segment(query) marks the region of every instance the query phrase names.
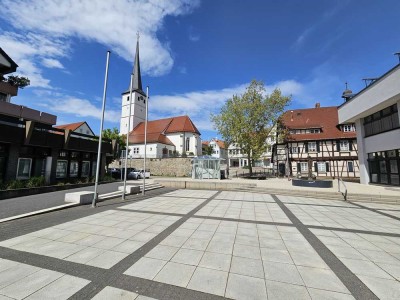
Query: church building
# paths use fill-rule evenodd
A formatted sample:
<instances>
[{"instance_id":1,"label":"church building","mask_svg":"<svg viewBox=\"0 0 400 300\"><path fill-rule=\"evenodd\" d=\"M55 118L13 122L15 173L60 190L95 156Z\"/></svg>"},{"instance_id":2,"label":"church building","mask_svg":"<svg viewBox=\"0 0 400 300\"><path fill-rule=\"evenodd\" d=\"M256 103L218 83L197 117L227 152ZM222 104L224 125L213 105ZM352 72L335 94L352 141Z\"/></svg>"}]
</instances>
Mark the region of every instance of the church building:
<instances>
[{"instance_id":1,"label":"church building","mask_svg":"<svg viewBox=\"0 0 400 300\"><path fill-rule=\"evenodd\" d=\"M202 154L201 138L201 134L192 121L188 116L178 116L163 119L148 121L147 132L147 141L146 156L150 158L160 158L173 157L185 155L190 156L198 156ZM139 57L139 41L137 41L135 59L133 69L132 98L130 100L130 88L122 93L122 106L120 126L120 134L127 134L129 130L129 148L128 157L133 158L140 158L144 157L144 147L145 133L144 133L146 114L146 95L142 88L142 84Z\"/></svg>"}]
</instances>

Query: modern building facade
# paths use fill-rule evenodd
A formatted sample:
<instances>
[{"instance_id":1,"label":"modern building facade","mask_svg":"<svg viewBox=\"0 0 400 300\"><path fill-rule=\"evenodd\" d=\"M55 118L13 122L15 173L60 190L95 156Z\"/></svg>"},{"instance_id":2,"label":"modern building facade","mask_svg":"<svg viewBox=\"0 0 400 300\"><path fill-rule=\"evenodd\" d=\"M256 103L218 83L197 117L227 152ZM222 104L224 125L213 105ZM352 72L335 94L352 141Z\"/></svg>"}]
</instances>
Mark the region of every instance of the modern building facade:
<instances>
[{"instance_id":1,"label":"modern building facade","mask_svg":"<svg viewBox=\"0 0 400 300\"><path fill-rule=\"evenodd\" d=\"M11 103L10 96L0 102L0 183L16 180L26 180L35 176L44 176L47 183L54 183L58 181L75 178L86 178L95 175L97 159L98 140L92 134L88 134L79 132L79 128L86 128L86 122L77 127L78 132L74 132L71 127L61 129L54 127L58 118L54 115ZM103 176L105 172L106 153L112 153L112 141L105 141L102 146L100 175ZM10 61L9 57L0 50L0 75L6 74L16 70L16 63L9 63L9 69L5 68L6 63L4 57Z\"/></svg>"},{"instance_id":2,"label":"modern building facade","mask_svg":"<svg viewBox=\"0 0 400 300\"><path fill-rule=\"evenodd\" d=\"M355 95L350 95L346 98L346 102L339 107L339 121L343 123L355 123L357 130L357 136L358 152L360 164L360 182L364 184L371 183L398 186L400 185L399 177L400 173L400 121L399 117L400 101L400 63L379 78L375 79L372 83Z\"/></svg>"},{"instance_id":3,"label":"modern building facade","mask_svg":"<svg viewBox=\"0 0 400 300\"><path fill-rule=\"evenodd\" d=\"M319 177L344 178L359 178L358 150L356 138L356 128L353 122L343 124L338 121L338 107L320 107L318 102L315 108L286 111L282 117L281 143L276 144L274 152L274 157L276 172L280 175L307 176L309 169L309 165L312 164L312 173Z\"/></svg>"}]
</instances>

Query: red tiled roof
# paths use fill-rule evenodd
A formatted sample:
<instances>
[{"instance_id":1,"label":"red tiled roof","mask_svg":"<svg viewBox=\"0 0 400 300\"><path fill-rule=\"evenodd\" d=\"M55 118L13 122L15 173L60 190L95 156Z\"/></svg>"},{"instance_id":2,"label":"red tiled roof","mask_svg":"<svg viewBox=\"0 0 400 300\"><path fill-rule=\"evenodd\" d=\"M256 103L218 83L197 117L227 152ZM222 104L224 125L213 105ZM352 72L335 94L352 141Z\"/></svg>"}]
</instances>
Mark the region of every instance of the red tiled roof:
<instances>
[{"instance_id":1,"label":"red tiled roof","mask_svg":"<svg viewBox=\"0 0 400 300\"><path fill-rule=\"evenodd\" d=\"M209 144L209 142L207 141L202 141L202 145L208 146Z\"/></svg>"},{"instance_id":2,"label":"red tiled roof","mask_svg":"<svg viewBox=\"0 0 400 300\"><path fill-rule=\"evenodd\" d=\"M215 139L214 141L219 147L220 148L225 149L225 145L224 141L219 140Z\"/></svg>"},{"instance_id":3,"label":"red tiled roof","mask_svg":"<svg viewBox=\"0 0 400 300\"><path fill-rule=\"evenodd\" d=\"M82 122L80 122L67 124L54 126L54 128L62 129L66 130L68 129L72 131L74 131L87 122L84 121Z\"/></svg>"},{"instance_id":4,"label":"red tiled roof","mask_svg":"<svg viewBox=\"0 0 400 300\"><path fill-rule=\"evenodd\" d=\"M287 111L283 114L282 119L283 124L289 129L303 129L320 128L322 133L298 134L293 134L289 135L289 139L294 141L309 140L335 139L350 138L356 138L356 132L344 132L340 130L338 119L338 108L336 107L322 107L307 109L302 109Z\"/></svg>"},{"instance_id":5,"label":"red tiled roof","mask_svg":"<svg viewBox=\"0 0 400 300\"><path fill-rule=\"evenodd\" d=\"M174 145L165 135L169 133L186 132L196 133L200 135L200 133L195 126L188 116L181 116L177 117L173 117L164 119L149 121L147 124L147 142L151 143L157 142L165 144ZM145 123L141 122L130 132L129 137L129 142L135 144L144 144L144 135Z\"/></svg>"}]
</instances>

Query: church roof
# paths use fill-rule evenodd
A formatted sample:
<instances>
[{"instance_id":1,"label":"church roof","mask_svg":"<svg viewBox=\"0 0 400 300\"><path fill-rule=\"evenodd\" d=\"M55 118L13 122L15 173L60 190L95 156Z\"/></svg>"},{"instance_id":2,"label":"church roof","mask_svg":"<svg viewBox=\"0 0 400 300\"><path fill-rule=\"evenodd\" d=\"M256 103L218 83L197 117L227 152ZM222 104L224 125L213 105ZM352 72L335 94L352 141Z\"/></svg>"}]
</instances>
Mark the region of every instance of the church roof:
<instances>
[{"instance_id":1,"label":"church roof","mask_svg":"<svg viewBox=\"0 0 400 300\"><path fill-rule=\"evenodd\" d=\"M83 122L79 122L66 124L54 126L54 128L68 130L68 129L72 131L74 131L87 122L84 121Z\"/></svg>"},{"instance_id":2,"label":"church roof","mask_svg":"<svg viewBox=\"0 0 400 300\"><path fill-rule=\"evenodd\" d=\"M143 95L145 95L144 91L142 89L141 73L140 69L139 50L139 40L137 40L136 51L134 64L132 74L133 74L133 78L132 91L135 91ZM128 88L123 94L130 93L130 82Z\"/></svg>"},{"instance_id":3,"label":"church roof","mask_svg":"<svg viewBox=\"0 0 400 300\"><path fill-rule=\"evenodd\" d=\"M200 135L200 133L196 127L188 116L177 116L179 117L174 117L150 121L148 121L147 126L147 142L152 143L157 142L165 144L174 145L167 137L166 134L185 132L195 133ZM133 144L144 144L144 137L145 123L141 122L130 132L129 137L129 142Z\"/></svg>"}]
</instances>

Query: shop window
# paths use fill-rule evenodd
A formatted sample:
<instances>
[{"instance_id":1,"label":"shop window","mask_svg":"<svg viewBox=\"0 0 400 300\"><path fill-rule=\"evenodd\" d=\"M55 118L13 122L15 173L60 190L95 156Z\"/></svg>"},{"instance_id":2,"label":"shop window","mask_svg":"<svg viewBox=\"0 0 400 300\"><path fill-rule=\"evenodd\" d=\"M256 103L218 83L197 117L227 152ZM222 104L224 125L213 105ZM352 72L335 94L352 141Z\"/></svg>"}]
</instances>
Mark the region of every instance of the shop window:
<instances>
[{"instance_id":1,"label":"shop window","mask_svg":"<svg viewBox=\"0 0 400 300\"><path fill-rule=\"evenodd\" d=\"M93 161L95 162L92 162L92 169L91 176L96 176L97 162Z\"/></svg>"},{"instance_id":2,"label":"shop window","mask_svg":"<svg viewBox=\"0 0 400 300\"><path fill-rule=\"evenodd\" d=\"M69 176L72 177L77 177L78 175L78 171L79 165L78 161L71 161L70 164L70 169Z\"/></svg>"},{"instance_id":3,"label":"shop window","mask_svg":"<svg viewBox=\"0 0 400 300\"><path fill-rule=\"evenodd\" d=\"M17 175L16 178L19 179L29 179L30 177L31 171L32 159L28 158L19 158L18 161L17 171Z\"/></svg>"},{"instance_id":4,"label":"shop window","mask_svg":"<svg viewBox=\"0 0 400 300\"><path fill-rule=\"evenodd\" d=\"M90 162L88 161L83 161L82 164L82 168L81 177L88 177L90 173Z\"/></svg>"},{"instance_id":5,"label":"shop window","mask_svg":"<svg viewBox=\"0 0 400 300\"><path fill-rule=\"evenodd\" d=\"M67 174L67 166L68 162L65 160L59 160L57 161L56 172L56 178L66 178Z\"/></svg>"}]
</instances>

